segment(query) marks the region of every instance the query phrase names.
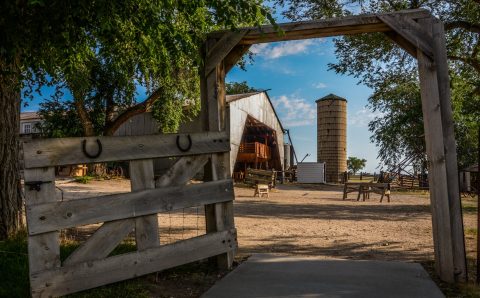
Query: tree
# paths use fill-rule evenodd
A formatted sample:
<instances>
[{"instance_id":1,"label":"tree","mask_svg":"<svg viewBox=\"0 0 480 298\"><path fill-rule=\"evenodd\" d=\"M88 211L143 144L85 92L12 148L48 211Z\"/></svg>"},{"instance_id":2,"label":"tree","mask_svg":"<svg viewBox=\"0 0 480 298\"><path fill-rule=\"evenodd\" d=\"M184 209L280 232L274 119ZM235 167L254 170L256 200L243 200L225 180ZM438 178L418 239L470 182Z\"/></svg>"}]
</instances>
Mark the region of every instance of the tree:
<instances>
[{"instance_id":1,"label":"tree","mask_svg":"<svg viewBox=\"0 0 480 298\"><path fill-rule=\"evenodd\" d=\"M366 164L366 160L355 157L348 157L347 162L347 168L355 175L357 171L358 171L362 170L365 166Z\"/></svg>"},{"instance_id":2,"label":"tree","mask_svg":"<svg viewBox=\"0 0 480 298\"><path fill-rule=\"evenodd\" d=\"M175 90L188 88L182 84L182 70L197 70L203 61L200 49L205 33L216 28L234 29L238 25L257 25L263 22L265 17L274 20L258 0L223 1L213 0L191 1L184 0L174 1L156 0L128 1L65 1L22 0L1 2L2 17L0 21L0 110L0 160L0 240L18 230L22 203L18 162L18 132L21 95L23 89L25 98L32 96L33 92L46 85L69 89L75 99L74 103L83 125L84 133L89 135L93 127L87 116L89 106L86 100L101 93L105 95L101 100L106 101L122 98L125 109L131 111L130 115L151 107L156 102L152 98L166 94L177 94ZM143 102L131 102L133 89L136 85L142 85L150 96ZM105 90L92 88L92 78L112 79L111 84L116 88ZM115 114L105 110L105 117Z\"/></svg>"},{"instance_id":3,"label":"tree","mask_svg":"<svg viewBox=\"0 0 480 298\"><path fill-rule=\"evenodd\" d=\"M259 90L248 85L249 84L245 81L241 81L243 82L227 82L226 85L226 93L230 95L233 94L240 94L254 92L259 91Z\"/></svg>"},{"instance_id":4,"label":"tree","mask_svg":"<svg viewBox=\"0 0 480 298\"><path fill-rule=\"evenodd\" d=\"M338 62L329 64L331 69L340 74L348 74L359 78L360 82L375 90L369 100L369 108L380 113L368 126L373 135L371 139L380 148L379 157L388 166L393 166L407 155L415 154L419 159L415 162L421 163L424 156L425 148L417 68L415 60L380 33L340 37L334 40ZM424 1L412 0L400 0L396 1L380 0L371 1L353 0L322 1L310 0L278 0L277 3L286 6L285 16L293 20L308 19L317 19L363 13L389 12L406 9L425 8L444 22L447 36L447 48L451 77L452 99L459 163L460 167L470 164L475 160L474 148L478 137L474 131L478 130L479 122L474 115L478 115L480 107L480 1L476 0L449 1L441 0Z\"/></svg>"}]
</instances>

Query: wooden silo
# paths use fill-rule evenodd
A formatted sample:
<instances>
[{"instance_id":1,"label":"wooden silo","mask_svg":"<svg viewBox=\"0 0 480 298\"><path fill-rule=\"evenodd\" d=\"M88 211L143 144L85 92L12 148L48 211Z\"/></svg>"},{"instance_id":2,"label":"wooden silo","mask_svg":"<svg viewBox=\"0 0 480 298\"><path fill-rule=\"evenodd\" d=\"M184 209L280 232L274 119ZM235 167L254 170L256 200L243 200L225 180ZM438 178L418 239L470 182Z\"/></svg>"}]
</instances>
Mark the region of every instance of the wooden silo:
<instances>
[{"instance_id":1,"label":"wooden silo","mask_svg":"<svg viewBox=\"0 0 480 298\"><path fill-rule=\"evenodd\" d=\"M347 153L346 148L347 142L346 138L347 118L347 100L333 94L330 94L317 100L317 162L326 162L326 182L337 183L341 181L341 174L347 170Z\"/></svg>"}]
</instances>

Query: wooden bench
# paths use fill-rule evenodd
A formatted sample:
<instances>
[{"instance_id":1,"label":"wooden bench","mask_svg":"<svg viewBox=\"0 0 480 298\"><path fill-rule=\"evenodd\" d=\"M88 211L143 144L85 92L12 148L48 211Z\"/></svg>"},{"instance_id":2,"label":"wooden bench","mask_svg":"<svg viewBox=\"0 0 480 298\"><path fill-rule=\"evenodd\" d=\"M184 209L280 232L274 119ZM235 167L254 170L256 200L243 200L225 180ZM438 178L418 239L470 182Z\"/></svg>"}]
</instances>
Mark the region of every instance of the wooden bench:
<instances>
[{"instance_id":1,"label":"wooden bench","mask_svg":"<svg viewBox=\"0 0 480 298\"><path fill-rule=\"evenodd\" d=\"M257 184L255 188L254 196L255 198L258 194L258 197L262 197L262 196L266 195L267 199L269 196L269 186L265 184Z\"/></svg>"},{"instance_id":2,"label":"wooden bench","mask_svg":"<svg viewBox=\"0 0 480 298\"><path fill-rule=\"evenodd\" d=\"M354 192L358 192L357 199L358 202L362 196L363 201L370 198L370 192L376 193L381 195L380 202L382 202L385 195L387 198L388 202L390 202L390 187L389 183L380 183L370 182L366 183L358 182L348 182L344 184L343 199L344 201L347 197L348 193Z\"/></svg>"},{"instance_id":3,"label":"wooden bench","mask_svg":"<svg viewBox=\"0 0 480 298\"><path fill-rule=\"evenodd\" d=\"M258 184L265 184L269 186L269 188L274 188L276 184L276 172L273 170L261 170L248 168L245 174L245 178L244 180L245 184L255 187Z\"/></svg>"}]
</instances>

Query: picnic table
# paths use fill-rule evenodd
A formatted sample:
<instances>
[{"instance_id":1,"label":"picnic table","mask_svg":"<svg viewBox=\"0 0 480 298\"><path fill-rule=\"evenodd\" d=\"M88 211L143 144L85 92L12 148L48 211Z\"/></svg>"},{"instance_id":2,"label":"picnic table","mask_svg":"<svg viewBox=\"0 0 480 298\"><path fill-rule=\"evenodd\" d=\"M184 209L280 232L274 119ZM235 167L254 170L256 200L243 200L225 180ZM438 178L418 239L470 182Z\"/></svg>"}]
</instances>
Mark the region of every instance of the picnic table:
<instances>
[{"instance_id":1,"label":"picnic table","mask_svg":"<svg viewBox=\"0 0 480 298\"><path fill-rule=\"evenodd\" d=\"M348 193L354 192L358 192L357 199L358 202L362 196L363 201L370 198L370 192L376 193L381 195L380 202L382 202L385 195L387 198L388 202L390 202L390 183L366 182L347 182L344 184L343 201L347 198Z\"/></svg>"}]
</instances>

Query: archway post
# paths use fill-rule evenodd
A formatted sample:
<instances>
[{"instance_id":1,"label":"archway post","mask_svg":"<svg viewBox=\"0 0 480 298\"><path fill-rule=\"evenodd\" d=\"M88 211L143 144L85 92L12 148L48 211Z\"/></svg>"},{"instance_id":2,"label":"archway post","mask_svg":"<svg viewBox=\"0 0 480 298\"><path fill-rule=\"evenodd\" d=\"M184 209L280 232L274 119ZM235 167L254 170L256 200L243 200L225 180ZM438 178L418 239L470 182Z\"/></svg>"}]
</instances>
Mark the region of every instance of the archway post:
<instances>
[{"instance_id":1,"label":"archway post","mask_svg":"<svg viewBox=\"0 0 480 298\"><path fill-rule=\"evenodd\" d=\"M435 263L437 273L442 280L449 282L466 280L466 264L463 225L458 183L458 172L452 113L447 59L443 24L426 10L418 9L390 13L353 16L333 19L282 24L278 26L263 26L259 28L242 28L236 31L222 31L211 33L205 44L204 69L201 73L202 89L202 120L206 130L217 131L225 129L226 110L225 105L225 75L249 48L252 44L269 42L304 39L373 32L383 32L393 41L417 59L419 72L427 154L428 159ZM232 202L216 204L206 208L207 231L217 231L234 227ZM229 162L228 153L212 155L210 167L212 180L228 176ZM230 268L233 259L233 253L218 257L220 267Z\"/></svg>"}]
</instances>

